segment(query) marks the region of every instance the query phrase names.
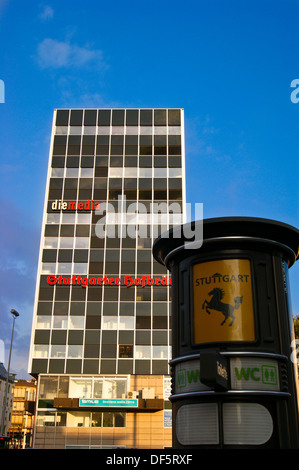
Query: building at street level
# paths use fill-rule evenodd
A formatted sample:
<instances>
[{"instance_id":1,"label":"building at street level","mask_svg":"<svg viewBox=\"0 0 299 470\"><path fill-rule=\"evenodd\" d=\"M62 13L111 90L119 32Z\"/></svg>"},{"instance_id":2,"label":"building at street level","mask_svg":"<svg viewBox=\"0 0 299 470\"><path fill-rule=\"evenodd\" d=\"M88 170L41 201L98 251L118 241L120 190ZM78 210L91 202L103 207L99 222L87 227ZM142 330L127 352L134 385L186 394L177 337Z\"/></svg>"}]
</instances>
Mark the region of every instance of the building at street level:
<instances>
[{"instance_id":1,"label":"building at street level","mask_svg":"<svg viewBox=\"0 0 299 470\"><path fill-rule=\"evenodd\" d=\"M171 446L171 407L168 398L170 393L171 325L170 310L171 280L166 269L153 259L152 246L154 239L162 232L185 221L184 114L183 109L58 109L54 111L46 190L29 363L29 372L38 379L36 415L33 447L38 448L162 448Z\"/></svg>"}]
</instances>

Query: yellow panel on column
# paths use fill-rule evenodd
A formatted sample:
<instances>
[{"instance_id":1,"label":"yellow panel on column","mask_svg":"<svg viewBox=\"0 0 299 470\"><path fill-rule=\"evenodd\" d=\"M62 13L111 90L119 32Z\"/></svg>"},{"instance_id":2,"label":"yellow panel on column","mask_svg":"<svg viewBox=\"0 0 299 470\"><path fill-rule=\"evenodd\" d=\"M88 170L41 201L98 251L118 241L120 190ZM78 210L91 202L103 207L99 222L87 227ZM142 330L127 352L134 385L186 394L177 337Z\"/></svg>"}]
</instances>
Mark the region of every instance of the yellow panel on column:
<instances>
[{"instance_id":1,"label":"yellow panel on column","mask_svg":"<svg viewBox=\"0 0 299 470\"><path fill-rule=\"evenodd\" d=\"M252 285L252 276L249 259L222 259L197 264L193 266L193 311L194 343L199 344L213 342L242 341L254 341L255 337Z\"/></svg>"}]
</instances>

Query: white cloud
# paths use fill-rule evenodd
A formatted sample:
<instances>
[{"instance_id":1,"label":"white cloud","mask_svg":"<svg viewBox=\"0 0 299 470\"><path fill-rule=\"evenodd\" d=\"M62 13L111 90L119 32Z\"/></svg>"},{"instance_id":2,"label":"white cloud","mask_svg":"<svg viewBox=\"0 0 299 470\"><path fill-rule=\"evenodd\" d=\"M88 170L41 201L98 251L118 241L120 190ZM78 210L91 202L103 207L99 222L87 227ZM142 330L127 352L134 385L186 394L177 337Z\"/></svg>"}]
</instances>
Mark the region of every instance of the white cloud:
<instances>
[{"instance_id":1,"label":"white cloud","mask_svg":"<svg viewBox=\"0 0 299 470\"><path fill-rule=\"evenodd\" d=\"M49 38L46 38L38 45L37 58L39 65L43 68L50 68L73 67L79 68L91 64L99 66L103 66L103 55L101 50L78 46L67 41L60 41Z\"/></svg>"},{"instance_id":2,"label":"white cloud","mask_svg":"<svg viewBox=\"0 0 299 470\"><path fill-rule=\"evenodd\" d=\"M41 6L42 10L39 16L42 20L47 20L53 18L54 14L54 10L49 5Z\"/></svg>"},{"instance_id":3,"label":"white cloud","mask_svg":"<svg viewBox=\"0 0 299 470\"><path fill-rule=\"evenodd\" d=\"M79 108L120 108L127 107L121 102L108 100L99 93L85 92L87 93L77 93L74 91L70 91L70 86L66 89L62 90L62 102L63 106L68 108L72 107Z\"/></svg>"}]
</instances>

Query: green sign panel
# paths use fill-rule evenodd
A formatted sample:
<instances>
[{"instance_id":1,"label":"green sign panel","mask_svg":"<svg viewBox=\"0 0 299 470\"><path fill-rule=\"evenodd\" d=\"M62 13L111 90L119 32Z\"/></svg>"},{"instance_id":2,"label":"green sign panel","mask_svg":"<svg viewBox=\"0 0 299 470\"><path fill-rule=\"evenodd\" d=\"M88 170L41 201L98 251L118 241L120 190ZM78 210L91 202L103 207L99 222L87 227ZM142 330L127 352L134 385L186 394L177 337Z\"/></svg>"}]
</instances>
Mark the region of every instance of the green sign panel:
<instances>
[{"instance_id":1,"label":"green sign panel","mask_svg":"<svg viewBox=\"0 0 299 470\"><path fill-rule=\"evenodd\" d=\"M200 360L193 360L180 363L175 368L175 393L181 393L210 390L208 387L200 381Z\"/></svg>"},{"instance_id":2,"label":"green sign panel","mask_svg":"<svg viewBox=\"0 0 299 470\"><path fill-rule=\"evenodd\" d=\"M230 390L255 390L276 391L280 391L279 374L278 365L277 361L266 358L248 357L241 358L230 358ZM175 393L184 393L209 390L209 387L201 382L200 360L194 360L179 363L175 369Z\"/></svg>"},{"instance_id":3,"label":"green sign panel","mask_svg":"<svg viewBox=\"0 0 299 470\"><path fill-rule=\"evenodd\" d=\"M269 390L278 391L280 390L278 366L277 361L273 360L258 358L251 358L237 358L231 359L231 385L232 389L239 390L247 389L250 390Z\"/></svg>"},{"instance_id":4,"label":"green sign panel","mask_svg":"<svg viewBox=\"0 0 299 470\"><path fill-rule=\"evenodd\" d=\"M79 399L79 406L82 407L124 407L137 408L138 406L138 400L136 399Z\"/></svg>"}]
</instances>

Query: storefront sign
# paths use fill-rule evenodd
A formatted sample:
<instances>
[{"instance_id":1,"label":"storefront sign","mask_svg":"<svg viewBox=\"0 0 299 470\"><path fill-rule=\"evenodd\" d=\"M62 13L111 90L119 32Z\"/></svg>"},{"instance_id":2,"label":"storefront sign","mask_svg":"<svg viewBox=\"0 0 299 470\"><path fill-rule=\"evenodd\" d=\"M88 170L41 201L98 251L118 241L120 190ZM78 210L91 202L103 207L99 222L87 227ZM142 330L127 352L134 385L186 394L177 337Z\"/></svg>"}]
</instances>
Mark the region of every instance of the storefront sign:
<instances>
[{"instance_id":1,"label":"storefront sign","mask_svg":"<svg viewBox=\"0 0 299 470\"><path fill-rule=\"evenodd\" d=\"M224 260L211 261L193 265L193 307L194 341L195 344L214 342L241 341L253 341L255 338L251 272L250 261L246 259L222 259Z\"/></svg>"},{"instance_id":2,"label":"storefront sign","mask_svg":"<svg viewBox=\"0 0 299 470\"><path fill-rule=\"evenodd\" d=\"M119 408L120 407L124 407L137 408L138 406L138 399L79 399L79 406L82 407L115 407Z\"/></svg>"}]
</instances>

